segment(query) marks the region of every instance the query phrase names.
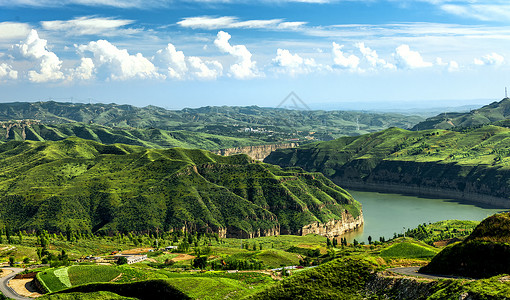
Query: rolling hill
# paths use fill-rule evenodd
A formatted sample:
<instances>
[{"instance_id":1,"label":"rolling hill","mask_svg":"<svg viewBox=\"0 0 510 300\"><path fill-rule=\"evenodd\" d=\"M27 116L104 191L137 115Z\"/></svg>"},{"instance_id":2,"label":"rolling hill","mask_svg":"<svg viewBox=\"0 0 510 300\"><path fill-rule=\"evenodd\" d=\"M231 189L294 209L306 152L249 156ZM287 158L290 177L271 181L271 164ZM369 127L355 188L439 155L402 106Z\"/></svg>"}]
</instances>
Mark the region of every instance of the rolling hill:
<instances>
[{"instance_id":1,"label":"rolling hill","mask_svg":"<svg viewBox=\"0 0 510 300\"><path fill-rule=\"evenodd\" d=\"M316 229L338 230L356 221L362 222L361 205L346 192L319 173L308 173L293 169L289 170L255 161L244 155L222 157L206 151L177 148L158 150L122 144L104 145L93 141L72 137L61 141L39 142L26 142L13 141L0 145L0 219L14 230L26 230L45 229L52 231L63 231L69 225L75 230L89 232L136 231L141 232L156 229L218 232L220 236L241 237L282 234L299 234L310 231L310 224Z\"/></svg>"},{"instance_id":2,"label":"rolling hill","mask_svg":"<svg viewBox=\"0 0 510 300\"><path fill-rule=\"evenodd\" d=\"M395 128L356 137L344 137L332 141L313 143L296 148L276 150L263 161L286 167L301 167L308 171L321 172L338 184L344 187L391 192L401 192L422 195L456 198L505 207L510 207L510 150L510 129L491 125L461 132L442 130L411 131Z\"/></svg>"},{"instance_id":3,"label":"rolling hill","mask_svg":"<svg viewBox=\"0 0 510 300\"><path fill-rule=\"evenodd\" d=\"M58 141L74 136L94 141L105 144L111 144L120 143L158 149L175 147L194 148L206 150L214 150L259 145L267 143L254 137L234 137L212 134L180 130L174 131L170 131L153 128L114 128L100 125L79 123L78 122L48 125L28 120L13 122L0 122L0 142L32 140L30 141Z\"/></svg>"},{"instance_id":4,"label":"rolling hill","mask_svg":"<svg viewBox=\"0 0 510 300\"><path fill-rule=\"evenodd\" d=\"M169 110L155 106L137 107L128 105L106 104L63 103L51 101L46 102L28 102L0 103L0 121L24 120L28 119L37 120L43 124L50 125L74 122L126 129L156 129L175 131L188 131L243 138L249 137L271 143L289 140L330 140L336 137L348 135L356 135L381 130L392 126L409 128L424 119L420 117L388 113L379 114L348 111L311 111L291 110L272 108L263 108L255 106L241 107L224 106L220 107L204 107L195 109Z\"/></svg>"},{"instance_id":5,"label":"rolling hill","mask_svg":"<svg viewBox=\"0 0 510 300\"><path fill-rule=\"evenodd\" d=\"M471 234L471 235L462 242L446 248L441 251L427 266L421 268L421 272L438 274L442 274L482 278L491 277L500 274L510 274L510 214L508 213L494 215L482 221Z\"/></svg>"},{"instance_id":6,"label":"rolling hill","mask_svg":"<svg viewBox=\"0 0 510 300\"><path fill-rule=\"evenodd\" d=\"M488 124L492 124L496 122L508 119L510 116L510 98L505 98L498 102L494 102L490 104L466 113L452 113L454 112L440 114L434 117L428 118L426 120L415 125L411 130L442 129L462 128L471 127L475 127Z\"/></svg>"}]
</instances>

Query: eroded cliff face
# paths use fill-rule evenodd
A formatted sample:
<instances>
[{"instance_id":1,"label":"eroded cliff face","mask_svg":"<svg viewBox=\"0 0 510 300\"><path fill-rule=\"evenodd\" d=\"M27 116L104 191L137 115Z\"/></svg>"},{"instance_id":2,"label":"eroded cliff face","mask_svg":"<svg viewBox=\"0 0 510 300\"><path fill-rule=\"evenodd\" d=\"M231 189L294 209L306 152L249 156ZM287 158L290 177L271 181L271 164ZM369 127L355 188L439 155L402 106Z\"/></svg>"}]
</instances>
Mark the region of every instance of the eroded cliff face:
<instances>
[{"instance_id":1,"label":"eroded cliff face","mask_svg":"<svg viewBox=\"0 0 510 300\"><path fill-rule=\"evenodd\" d=\"M254 146L240 147L210 151L219 155L228 156L236 154L246 154L254 159L262 161L273 151L278 149L282 149L298 147L300 145L297 143L287 143L283 144L279 144L261 145Z\"/></svg>"},{"instance_id":2,"label":"eroded cliff face","mask_svg":"<svg viewBox=\"0 0 510 300\"><path fill-rule=\"evenodd\" d=\"M357 160L339 168L331 178L335 183L343 187L364 190L395 193L407 193L422 196L443 197L464 200L484 204L508 208L510 207L510 186L508 182L510 177L510 170L495 168L485 165L465 165L430 162L423 162L388 160L382 161L374 166L367 166L368 162ZM360 165L365 167L360 169Z\"/></svg>"},{"instance_id":3,"label":"eroded cliff face","mask_svg":"<svg viewBox=\"0 0 510 300\"><path fill-rule=\"evenodd\" d=\"M301 229L301 235L316 234L330 238L336 237L357 229L357 228L361 227L364 221L362 211L359 216L355 218L350 214L346 210L342 214L342 220L331 220L325 223L316 222L305 226Z\"/></svg>"}]
</instances>

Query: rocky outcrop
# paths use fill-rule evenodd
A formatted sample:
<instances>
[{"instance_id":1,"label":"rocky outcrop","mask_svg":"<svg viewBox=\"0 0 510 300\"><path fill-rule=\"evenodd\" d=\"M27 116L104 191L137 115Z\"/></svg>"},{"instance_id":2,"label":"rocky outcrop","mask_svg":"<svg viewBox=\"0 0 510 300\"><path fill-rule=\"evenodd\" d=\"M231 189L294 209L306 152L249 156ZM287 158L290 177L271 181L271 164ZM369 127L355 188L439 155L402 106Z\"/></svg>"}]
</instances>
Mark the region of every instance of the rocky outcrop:
<instances>
[{"instance_id":1,"label":"rocky outcrop","mask_svg":"<svg viewBox=\"0 0 510 300\"><path fill-rule=\"evenodd\" d=\"M337 220L333 219L325 223L316 222L302 227L301 231L301 235L316 234L330 238L333 238L342 235L347 232L353 231L362 226L364 221L362 211L359 216L355 218L345 210L342 214L342 220Z\"/></svg>"},{"instance_id":2,"label":"rocky outcrop","mask_svg":"<svg viewBox=\"0 0 510 300\"><path fill-rule=\"evenodd\" d=\"M246 154L254 159L262 161L273 151L278 149L282 149L298 147L300 145L297 143L286 143L284 144L278 144L262 145L242 147L231 148L227 149L223 149L212 151L213 153L224 156L228 156L236 154Z\"/></svg>"},{"instance_id":3,"label":"rocky outcrop","mask_svg":"<svg viewBox=\"0 0 510 300\"><path fill-rule=\"evenodd\" d=\"M438 281L433 281L414 278L402 277L396 277L384 272L374 274L374 276L367 283L365 287L365 291L367 295L378 295L384 297L379 299L412 300L426 299L434 293L439 283Z\"/></svg>"}]
</instances>

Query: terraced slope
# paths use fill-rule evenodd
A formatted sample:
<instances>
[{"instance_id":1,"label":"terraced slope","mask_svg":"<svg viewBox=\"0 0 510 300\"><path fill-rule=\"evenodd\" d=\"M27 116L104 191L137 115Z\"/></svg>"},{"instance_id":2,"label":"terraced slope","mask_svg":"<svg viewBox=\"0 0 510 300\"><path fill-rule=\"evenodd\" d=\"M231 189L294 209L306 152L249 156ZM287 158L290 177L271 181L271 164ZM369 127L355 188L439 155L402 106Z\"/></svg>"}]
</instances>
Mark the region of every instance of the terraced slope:
<instances>
[{"instance_id":1,"label":"terraced slope","mask_svg":"<svg viewBox=\"0 0 510 300\"><path fill-rule=\"evenodd\" d=\"M13 230L46 229L52 231L63 231L69 225L75 230L92 231L146 231L158 228L168 230L176 229L218 232L221 236L244 237L292 233L300 235L308 224L318 230L328 225L331 230L339 230L355 221L362 222L361 207L348 193L318 173L308 173L298 170L288 170L255 161L245 155L225 157L216 155L206 151L177 148L158 150L121 144L107 145L74 137L55 142L10 142L0 145L0 220L8 222Z\"/></svg>"}]
</instances>

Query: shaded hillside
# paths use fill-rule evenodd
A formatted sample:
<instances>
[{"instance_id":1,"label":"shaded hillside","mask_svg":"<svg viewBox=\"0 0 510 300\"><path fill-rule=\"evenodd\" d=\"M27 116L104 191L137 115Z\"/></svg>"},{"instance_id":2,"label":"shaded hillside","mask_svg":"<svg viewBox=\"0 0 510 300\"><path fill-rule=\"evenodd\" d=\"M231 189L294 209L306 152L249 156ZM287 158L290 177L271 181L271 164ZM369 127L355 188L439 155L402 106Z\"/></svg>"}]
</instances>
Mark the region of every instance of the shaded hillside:
<instances>
[{"instance_id":1,"label":"shaded hillside","mask_svg":"<svg viewBox=\"0 0 510 300\"><path fill-rule=\"evenodd\" d=\"M226 157L215 155L207 151L178 148L157 150L121 144L107 145L74 137L55 142L10 142L0 145L0 219L8 223L15 230L47 229L53 231L63 231L69 224L73 229L87 231L145 231L157 228L168 230L177 229L192 231L212 231L224 236L236 236L243 237L292 233L300 234L304 226L333 220L344 225L356 218L361 219L361 206L349 194L318 173L307 173L297 170L285 171L278 167L257 162L244 155Z\"/></svg>"},{"instance_id":2,"label":"shaded hillside","mask_svg":"<svg viewBox=\"0 0 510 300\"><path fill-rule=\"evenodd\" d=\"M5 142L13 140L20 141L28 140L37 141L56 141L65 139L74 136L106 144L120 143L158 149L175 147L196 148L207 150L216 150L228 148L252 146L262 144L264 142L255 138L232 137L198 132L184 131L169 131L152 128L143 129L129 128L113 128L94 124L74 123L69 123L49 125L41 124L29 120L16 122L0 122L0 142Z\"/></svg>"},{"instance_id":3,"label":"shaded hillside","mask_svg":"<svg viewBox=\"0 0 510 300\"><path fill-rule=\"evenodd\" d=\"M434 117L428 118L426 120L415 125L411 130L442 129L447 129L465 127L474 127L487 124L492 124L492 123L507 119L510 117L510 98L505 98L499 102L494 102L490 104L466 113L456 113L452 112L440 114Z\"/></svg>"},{"instance_id":4,"label":"shaded hillside","mask_svg":"<svg viewBox=\"0 0 510 300\"><path fill-rule=\"evenodd\" d=\"M346 187L447 197L459 198L484 203L510 207L510 150L510 129L494 126L486 126L481 128L463 132L457 132L442 130L410 131L394 128L357 137L345 137L331 141L308 144L298 148L276 150L266 158L264 162L285 166L297 166L309 171L320 171L339 185Z\"/></svg>"},{"instance_id":5,"label":"shaded hillside","mask_svg":"<svg viewBox=\"0 0 510 300\"><path fill-rule=\"evenodd\" d=\"M255 106L243 107L204 107L196 109L170 110L153 106L149 106L141 108L128 105L103 104L62 103L50 101L30 103L26 102L0 103L0 121L31 119L39 120L45 124L56 124L72 122L91 123L110 127L129 128L154 128L173 131L182 130L236 137L252 137L269 142L278 142L290 139L306 140L310 139L327 140L346 135L356 135L381 130L392 126L409 128L424 119L420 117L388 113L381 114L346 111L306 111L269 108L263 108Z\"/></svg>"},{"instance_id":6,"label":"shaded hillside","mask_svg":"<svg viewBox=\"0 0 510 300\"><path fill-rule=\"evenodd\" d=\"M504 213L491 216L480 223L469 237L461 243L445 248L426 266L421 268L420 272L439 274L455 275L468 277L483 278L491 277L500 274L510 274L510 213Z\"/></svg>"}]
</instances>

